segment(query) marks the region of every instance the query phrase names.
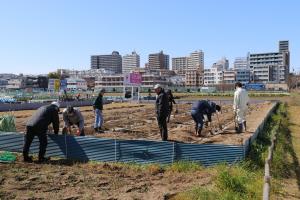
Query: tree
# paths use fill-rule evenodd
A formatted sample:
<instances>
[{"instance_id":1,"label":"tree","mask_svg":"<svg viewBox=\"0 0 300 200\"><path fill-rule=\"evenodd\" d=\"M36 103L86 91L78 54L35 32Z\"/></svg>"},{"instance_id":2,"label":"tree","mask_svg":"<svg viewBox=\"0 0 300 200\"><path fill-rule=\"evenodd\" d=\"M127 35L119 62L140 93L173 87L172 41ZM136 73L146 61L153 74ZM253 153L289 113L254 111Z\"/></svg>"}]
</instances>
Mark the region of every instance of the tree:
<instances>
[{"instance_id":1,"label":"tree","mask_svg":"<svg viewBox=\"0 0 300 200\"><path fill-rule=\"evenodd\" d=\"M61 77L61 75L59 73L55 72L51 72L49 73L48 74L48 78L53 79L60 79Z\"/></svg>"}]
</instances>

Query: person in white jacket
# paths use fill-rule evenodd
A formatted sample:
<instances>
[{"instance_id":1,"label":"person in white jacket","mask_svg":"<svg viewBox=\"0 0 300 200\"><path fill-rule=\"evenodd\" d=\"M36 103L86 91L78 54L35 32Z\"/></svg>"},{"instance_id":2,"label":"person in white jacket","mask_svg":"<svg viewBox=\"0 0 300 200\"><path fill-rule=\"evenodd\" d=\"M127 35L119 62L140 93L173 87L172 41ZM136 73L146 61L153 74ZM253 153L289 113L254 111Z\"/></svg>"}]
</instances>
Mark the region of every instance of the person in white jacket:
<instances>
[{"instance_id":1,"label":"person in white jacket","mask_svg":"<svg viewBox=\"0 0 300 200\"><path fill-rule=\"evenodd\" d=\"M243 131L243 127L245 131L246 129L246 120L245 116L247 111L249 101L248 92L244 89L242 87L242 83L238 82L235 85L236 90L235 91L234 96L234 100L233 107L236 117L237 123L238 121L237 133L241 133Z\"/></svg>"}]
</instances>

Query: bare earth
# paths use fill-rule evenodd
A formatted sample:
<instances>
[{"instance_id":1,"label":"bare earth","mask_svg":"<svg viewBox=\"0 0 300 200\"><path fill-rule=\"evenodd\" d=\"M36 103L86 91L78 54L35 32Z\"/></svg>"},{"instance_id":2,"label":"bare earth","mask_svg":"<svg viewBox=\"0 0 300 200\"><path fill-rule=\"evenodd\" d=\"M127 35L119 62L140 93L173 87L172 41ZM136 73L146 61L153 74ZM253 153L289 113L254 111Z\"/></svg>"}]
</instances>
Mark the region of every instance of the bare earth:
<instances>
[{"instance_id":1,"label":"bare earth","mask_svg":"<svg viewBox=\"0 0 300 200\"><path fill-rule=\"evenodd\" d=\"M213 116L212 128L207 128L202 131L203 137L194 137L194 122L190 115L191 104L179 104L174 107L170 122L168 125L169 135L169 140L174 141L190 143L217 143L241 145L246 139L250 137L257 128L273 105L271 102L256 104L250 106L247 116L247 133L235 134L234 122L233 120L234 116L231 105L222 105L222 114L219 115L219 121L216 115ZM114 104L104 105L104 129L106 130L104 134L95 134L93 129L94 115L92 107L81 107L80 109L85 119L85 131L87 135L93 135L97 137L125 139L133 139L160 140L160 136L154 110L154 104L112 103ZM34 111L17 111L12 113L16 118L17 132L24 132L26 123ZM221 125L223 130L221 132L219 124Z\"/></svg>"},{"instance_id":2,"label":"bare earth","mask_svg":"<svg viewBox=\"0 0 300 200\"><path fill-rule=\"evenodd\" d=\"M52 160L46 164L31 164L23 163L19 156L15 164L0 164L0 199L61 199L65 200L86 199L104 199L109 200L118 199L122 200L141 199L165 199L166 194L173 194L187 190L197 186L211 185L214 177L214 171L208 168L184 173L171 169L163 169L156 165L137 167L111 163L73 163L70 161ZM204 137L199 138L192 135L194 128L194 123L190 115L190 104L178 104L178 113L175 113L176 107L175 105L171 121L168 125L169 131L169 139L177 141L193 143L209 143L240 144L254 132L272 106L272 103L268 102L255 105L251 105L247 116L248 132L239 135L234 132L233 114L231 110L231 105L223 106L223 112L219 117L220 123L225 129L222 134L214 135L210 135L207 128L204 132ZM160 140L159 132L154 113L154 104L139 104L117 103L104 106L105 130L107 131L103 134L96 134L97 137L129 139L143 139ZM94 135L93 128L94 115L91 107L82 107L81 110L85 118L86 132L90 135ZM20 133L24 131L26 122L34 111L19 111L13 113L16 118L17 129ZM213 129L218 129L218 121L215 115L213 118Z\"/></svg>"}]
</instances>

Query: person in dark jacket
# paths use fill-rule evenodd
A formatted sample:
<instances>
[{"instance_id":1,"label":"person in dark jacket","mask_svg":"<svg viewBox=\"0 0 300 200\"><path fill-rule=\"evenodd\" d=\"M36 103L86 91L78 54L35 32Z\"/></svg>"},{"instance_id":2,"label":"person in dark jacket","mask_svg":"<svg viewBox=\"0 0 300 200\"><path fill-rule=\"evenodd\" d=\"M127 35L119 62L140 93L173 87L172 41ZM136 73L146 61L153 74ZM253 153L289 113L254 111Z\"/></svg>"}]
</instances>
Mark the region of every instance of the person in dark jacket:
<instances>
[{"instance_id":1,"label":"person in dark jacket","mask_svg":"<svg viewBox=\"0 0 300 200\"><path fill-rule=\"evenodd\" d=\"M159 127L162 140L165 141L168 139L167 120L166 122L169 112L169 108L168 97L163 88L158 84L154 86L154 88L157 95L156 102L156 111L157 119Z\"/></svg>"},{"instance_id":2,"label":"person in dark jacket","mask_svg":"<svg viewBox=\"0 0 300 200\"><path fill-rule=\"evenodd\" d=\"M51 105L48 105L40 107L36 112L29 120L26 125L27 131L26 129L25 141L23 149L23 157L25 162L32 162L32 157L28 155L31 144L35 136L38 136L40 144L39 151L39 162L43 162L49 160L49 159L44 157L46 152L47 144L47 134L48 126L52 123L53 128L55 134L58 134L59 128L59 104L56 102L52 102Z\"/></svg>"},{"instance_id":3,"label":"person in dark jacket","mask_svg":"<svg viewBox=\"0 0 300 200\"><path fill-rule=\"evenodd\" d=\"M167 119L168 124L169 123L171 115L173 108L173 103L176 104L176 103L173 96L171 89L168 89L166 92L166 93L168 97L169 111Z\"/></svg>"},{"instance_id":4,"label":"person in dark jacket","mask_svg":"<svg viewBox=\"0 0 300 200\"><path fill-rule=\"evenodd\" d=\"M212 114L216 112L217 110L218 112L222 109L221 108L220 106L215 104L214 102L206 100L199 100L201 101L196 101L192 106L191 115L193 119L195 122L195 135L199 137L200 135L201 137L201 132L203 127L204 119L204 115L206 115L209 123L210 121L211 123L211 118Z\"/></svg>"},{"instance_id":5,"label":"person in dark jacket","mask_svg":"<svg viewBox=\"0 0 300 200\"><path fill-rule=\"evenodd\" d=\"M103 112L102 114L103 106L103 96L105 92L105 89L101 89L98 96L95 101L93 105L93 106L95 113L95 121L94 128L95 132L102 133L104 133L103 129L102 131L103 119Z\"/></svg>"}]
</instances>

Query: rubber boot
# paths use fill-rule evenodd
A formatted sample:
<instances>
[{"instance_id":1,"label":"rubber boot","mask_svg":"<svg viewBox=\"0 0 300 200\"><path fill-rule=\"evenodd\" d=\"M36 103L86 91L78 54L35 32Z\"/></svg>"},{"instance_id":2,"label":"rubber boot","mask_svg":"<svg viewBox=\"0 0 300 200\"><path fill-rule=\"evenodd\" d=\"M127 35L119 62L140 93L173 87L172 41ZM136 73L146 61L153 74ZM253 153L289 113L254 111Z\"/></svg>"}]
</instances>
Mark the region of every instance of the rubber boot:
<instances>
[{"instance_id":1,"label":"rubber boot","mask_svg":"<svg viewBox=\"0 0 300 200\"><path fill-rule=\"evenodd\" d=\"M202 128L198 128L197 132L197 136L200 137L201 137Z\"/></svg>"},{"instance_id":2,"label":"rubber boot","mask_svg":"<svg viewBox=\"0 0 300 200\"><path fill-rule=\"evenodd\" d=\"M32 156L24 156L23 159L24 162L28 162L29 163L33 162L33 160Z\"/></svg>"},{"instance_id":3,"label":"rubber boot","mask_svg":"<svg viewBox=\"0 0 300 200\"><path fill-rule=\"evenodd\" d=\"M243 131L243 123L239 124L238 123L237 133L242 133Z\"/></svg>"},{"instance_id":4,"label":"rubber boot","mask_svg":"<svg viewBox=\"0 0 300 200\"><path fill-rule=\"evenodd\" d=\"M246 131L247 130L246 127L246 121L243 122L244 130Z\"/></svg>"},{"instance_id":5,"label":"rubber boot","mask_svg":"<svg viewBox=\"0 0 300 200\"><path fill-rule=\"evenodd\" d=\"M98 133L104 133L104 129L103 131L101 127L98 128Z\"/></svg>"},{"instance_id":6,"label":"rubber boot","mask_svg":"<svg viewBox=\"0 0 300 200\"><path fill-rule=\"evenodd\" d=\"M96 128L94 128L95 133L97 133L99 131L98 127Z\"/></svg>"}]
</instances>

